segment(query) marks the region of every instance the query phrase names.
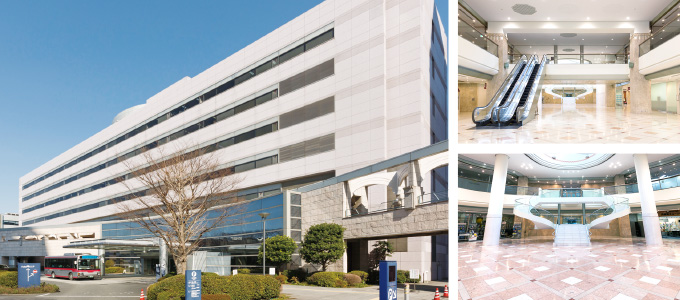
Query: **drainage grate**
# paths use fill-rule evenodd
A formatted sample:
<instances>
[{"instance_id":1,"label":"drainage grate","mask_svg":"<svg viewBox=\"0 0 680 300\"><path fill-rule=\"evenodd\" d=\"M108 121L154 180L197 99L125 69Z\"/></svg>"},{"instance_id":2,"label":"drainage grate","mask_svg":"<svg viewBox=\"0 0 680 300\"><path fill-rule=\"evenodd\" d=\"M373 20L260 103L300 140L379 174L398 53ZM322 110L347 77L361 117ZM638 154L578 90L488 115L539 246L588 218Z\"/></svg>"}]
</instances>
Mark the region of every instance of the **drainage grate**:
<instances>
[{"instance_id":1,"label":"drainage grate","mask_svg":"<svg viewBox=\"0 0 680 300\"><path fill-rule=\"evenodd\" d=\"M512 10L519 14L526 15L532 15L536 13L536 8L530 5L526 4L516 4L512 6Z\"/></svg>"}]
</instances>

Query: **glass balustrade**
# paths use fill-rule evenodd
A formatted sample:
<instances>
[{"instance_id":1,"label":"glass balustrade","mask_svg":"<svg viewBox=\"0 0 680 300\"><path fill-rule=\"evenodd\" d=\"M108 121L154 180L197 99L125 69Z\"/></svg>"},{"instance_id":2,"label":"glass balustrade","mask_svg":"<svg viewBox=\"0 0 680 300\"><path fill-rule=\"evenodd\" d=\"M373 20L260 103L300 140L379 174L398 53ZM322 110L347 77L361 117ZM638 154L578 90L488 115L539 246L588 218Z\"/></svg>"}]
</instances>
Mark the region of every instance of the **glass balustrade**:
<instances>
[{"instance_id":1,"label":"glass balustrade","mask_svg":"<svg viewBox=\"0 0 680 300\"><path fill-rule=\"evenodd\" d=\"M498 45L487 37L485 33L481 32L463 20L459 18L458 25L458 30L459 36L469 41L475 45L498 57Z\"/></svg>"},{"instance_id":2,"label":"glass balustrade","mask_svg":"<svg viewBox=\"0 0 680 300\"><path fill-rule=\"evenodd\" d=\"M667 23L662 27L655 31L649 38L642 42L639 46L639 55L642 56L648 53L652 50L656 48L680 34L680 19L678 19L674 22L672 21Z\"/></svg>"},{"instance_id":3,"label":"glass balustrade","mask_svg":"<svg viewBox=\"0 0 680 300\"><path fill-rule=\"evenodd\" d=\"M626 64L628 63L626 55L622 54L589 54L586 53L582 54L557 54L557 62L555 62L555 54L546 54L549 60L548 64ZM518 62L521 56L526 54L509 54L508 59L511 64L514 64Z\"/></svg>"}]
</instances>

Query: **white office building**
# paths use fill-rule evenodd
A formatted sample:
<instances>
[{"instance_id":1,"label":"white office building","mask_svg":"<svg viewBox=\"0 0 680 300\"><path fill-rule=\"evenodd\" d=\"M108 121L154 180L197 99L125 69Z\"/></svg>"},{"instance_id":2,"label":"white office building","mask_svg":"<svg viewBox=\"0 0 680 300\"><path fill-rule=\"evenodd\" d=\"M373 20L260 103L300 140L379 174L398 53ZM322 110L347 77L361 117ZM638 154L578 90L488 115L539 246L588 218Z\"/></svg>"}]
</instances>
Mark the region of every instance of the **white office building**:
<instances>
[{"instance_id":1,"label":"white office building","mask_svg":"<svg viewBox=\"0 0 680 300\"><path fill-rule=\"evenodd\" d=\"M128 239L136 237L134 230L123 231L115 219L116 207L113 203L131 192L117 180L125 180L128 172L122 160L141 160L140 153L190 144L208 150L241 177L240 194L250 201L262 201L276 197L279 207L290 207L290 190L333 177L410 152L447 139L447 39L433 0L385 1L358 1L327 0L199 74L183 78L145 101L118 114L111 125L20 178L20 221L22 226L57 227L64 224L94 222L103 226L93 239ZM300 241L302 225L287 220L294 216L287 210L267 222L268 234L287 234ZM432 171L424 182L424 193L447 190L448 175L445 167ZM240 232L224 231L225 235L261 233L261 221L246 225ZM243 253L244 260L230 262L231 267L254 266L257 253ZM390 197L386 186L373 186L367 189L371 197Z\"/></svg>"}]
</instances>

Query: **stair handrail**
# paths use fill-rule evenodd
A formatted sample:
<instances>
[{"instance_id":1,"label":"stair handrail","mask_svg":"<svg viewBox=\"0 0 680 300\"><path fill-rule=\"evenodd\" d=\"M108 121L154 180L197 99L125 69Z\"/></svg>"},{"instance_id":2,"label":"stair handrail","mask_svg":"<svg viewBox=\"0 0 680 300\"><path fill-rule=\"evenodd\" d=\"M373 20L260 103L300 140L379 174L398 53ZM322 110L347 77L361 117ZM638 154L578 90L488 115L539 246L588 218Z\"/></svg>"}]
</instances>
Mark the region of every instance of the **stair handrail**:
<instances>
[{"instance_id":1,"label":"stair handrail","mask_svg":"<svg viewBox=\"0 0 680 300\"><path fill-rule=\"evenodd\" d=\"M607 206L596 210L591 213L586 217L589 224L598 219L609 215L617 211L617 206L623 206L624 208L629 207L629 199L624 197L617 197L609 195L604 196L612 201ZM619 198L619 200L616 199Z\"/></svg>"},{"instance_id":2,"label":"stair handrail","mask_svg":"<svg viewBox=\"0 0 680 300\"><path fill-rule=\"evenodd\" d=\"M547 54L544 54L538 70L537 75L529 91L528 98L525 103L523 107L518 107L516 113L516 119L518 122L526 118L530 110L526 108L531 106L534 99L531 95L536 93L538 89L539 84L541 80L541 76L543 76L543 70L545 66L547 61L548 61Z\"/></svg>"},{"instance_id":3,"label":"stair handrail","mask_svg":"<svg viewBox=\"0 0 680 300\"><path fill-rule=\"evenodd\" d=\"M498 89L487 105L481 107L477 107L473 110L472 115L473 122L480 122L478 117L482 110L487 110L485 114L484 120L490 119L492 110L491 110L503 95L508 92L510 80L514 78L517 74L522 65L527 63L526 55L522 55L519 61L508 75L504 81L501 85L501 88ZM488 109L490 107L491 105L491 109Z\"/></svg>"},{"instance_id":4,"label":"stair handrail","mask_svg":"<svg viewBox=\"0 0 680 300\"><path fill-rule=\"evenodd\" d=\"M501 106L497 106L492 108L491 113L491 119L492 123L498 123L502 122L501 115L505 115L505 111L511 109L514 114L514 110L517 106L512 103L518 103L520 99L515 100L515 98L521 98L523 92L526 87L526 82L531 75L533 68L538 67L536 63L532 64L535 60L537 63L537 55L532 55L527 63L527 65L519 76L521 76L517 83L513 89L512 94L508 98L506 102Z\"/></svg>"},{"instance_id":5,"label":"stair handrail","mask_svg":"<svg viewBox=\"0 0 680 300\"><path fill-rule=\"evenodd\" d=\"M547 210L534 206L531 203L531 199L537 197L535 196L531 197L525 198L519 198L515 200L515 207L524 206L528 206L529 208L528 212L533 215L539 217L540 217L552 222L553 224L557 224L557 216L556 216ZM532 212L532 210L538 211L542 213L538 215ZM521 200L523 200L526 199L526 203L521 202Z\"/></svg>"}]
</instances>

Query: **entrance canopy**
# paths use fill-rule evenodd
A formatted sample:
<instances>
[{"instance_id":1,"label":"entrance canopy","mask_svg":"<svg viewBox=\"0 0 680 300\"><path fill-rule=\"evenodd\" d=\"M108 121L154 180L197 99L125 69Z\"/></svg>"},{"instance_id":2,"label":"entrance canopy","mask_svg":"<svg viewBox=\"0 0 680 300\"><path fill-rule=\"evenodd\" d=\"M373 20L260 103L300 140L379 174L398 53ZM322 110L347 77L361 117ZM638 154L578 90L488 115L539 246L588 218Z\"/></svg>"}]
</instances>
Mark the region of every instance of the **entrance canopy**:
<instances>
[{"instance_id":1,"label":"entrance canopy","mask_svg":"<svg viewBox=\"0 0 680 300\"><path fill-rule=\"evenodd\" d=\"M102 239L97 240L77 241L72 242L62 247L67 248L92 249L115 250L147 250L156 249L160 248L158 241L148 240L124 240Z\"/></svg>"}]
</instances>

